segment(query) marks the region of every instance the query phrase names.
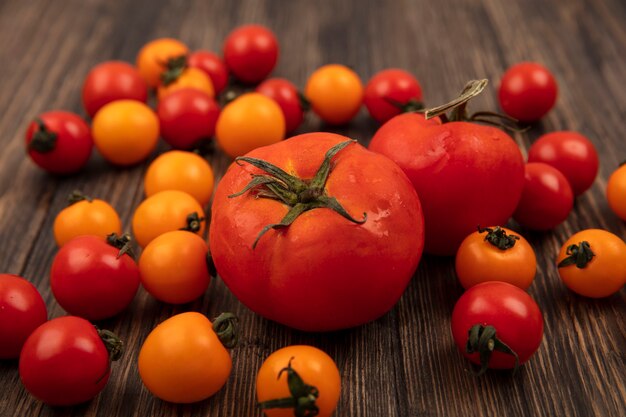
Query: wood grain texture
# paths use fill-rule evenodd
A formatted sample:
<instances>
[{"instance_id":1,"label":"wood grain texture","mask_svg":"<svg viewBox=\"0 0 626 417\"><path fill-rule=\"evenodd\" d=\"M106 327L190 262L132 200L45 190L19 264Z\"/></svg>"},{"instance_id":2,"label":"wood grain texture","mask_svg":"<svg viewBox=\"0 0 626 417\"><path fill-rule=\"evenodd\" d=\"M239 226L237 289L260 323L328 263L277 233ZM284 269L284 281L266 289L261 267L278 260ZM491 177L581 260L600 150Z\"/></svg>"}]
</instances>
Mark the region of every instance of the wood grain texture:
<instances>
[{"instance_id":1,"label":"wood grain texture","mask_svg":"<svg viewBox=\"0 0 626 417\"><path fill-rule=\"evenodd\" d=\"M440 104L456 94L468 79L486 77L492 81L491 88L471 105L475 108L497 109L495 86L505 68L521 60L541 61L556 74L561 89L557 106L541 123L514 138L524 150L543 132L562 129L577 130L593 140L601 156L600 174L591 190L579 197L568 221L550 233L525 233L536 250L540 267L530 291L545 315L545 338L538 352L513 379L509 373L491 372L478 380L466 374L466 364L454 347L449 328L451 309L462 292L450 259L425 257L401 301L389 314L363 327L329 334L309 334L291 330L256 316L239 303L219 280L214 280L202 300L178 308L157 303L141 289L131 307L120 316L101 324L122 336L128 347L123 361L115 364L109 386L94 400L79 407L52 409L34 400L21 388L16 361L0 361L0 416L217 416L240 417L261 416L254 404L254 380L258 367L269 353L288 344L312 344L325 350L336 360L341 371L343 391L336 415L341 417L506 415L511 416L616 416L626 414L626 290L604 300L590 300L574 295L561 285L553 260L560 246L573 232L590 227L605 228L626 239L626 226L609 211L603 192L609 174L626 155L623 130L626 114L626 3L620 0L489 0L482 2L467 0L328 1L278 0L108 1L104 0L38 1L4 0L0 2L0 222L0 271L24 275L40 289L53 318L64 314L49 290L48 271L57 249L51 231L55 215L64 207L66 195L76 187L113 203L128 230L133 210L143 197L142 176L148 163L129 169L113 168L96 155L82 174L67 178L53 178L41 172L24 156L23 135L27 123L40 112L58 107L84 114L80 104L80 89L86 73L97 63L114 58L133 62L137 51L146 41L163 36L179 37L191 47L220 51L222 40L234 26L255 21L273 28L281 43L281 57L274 73L303 86L309 73L322 64L336 62L350 65L366 80L376 71L393 66L411 70L421 81L428 104ZM232 351L234 370L226 387L210 400L187 406L175 406L155 399L141 384L135 363L140 345L155 325L177 312L197 310L211 317L227 309L241 316L242 344ZM355 138L366 145L377 127L363 109L351 125L332 130ZM230 161L218 152L209 157L219 179ZM298 132L329 129L310 114Z\"/></svg>"}]
</instances>

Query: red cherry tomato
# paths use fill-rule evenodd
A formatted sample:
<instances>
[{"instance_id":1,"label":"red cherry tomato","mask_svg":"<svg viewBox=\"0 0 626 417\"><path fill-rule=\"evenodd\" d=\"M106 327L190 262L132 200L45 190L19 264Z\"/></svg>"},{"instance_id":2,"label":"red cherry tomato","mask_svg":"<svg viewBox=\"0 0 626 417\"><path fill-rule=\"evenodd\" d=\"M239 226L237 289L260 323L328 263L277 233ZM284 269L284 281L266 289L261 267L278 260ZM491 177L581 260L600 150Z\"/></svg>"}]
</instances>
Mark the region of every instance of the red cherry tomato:
<instances>
[{"instance_id":1,"label":"red cherry tomato","mask_svg":"<svg viewBox=\"0 0 626 417\"><path fill-rule=\"evenodd\" d=\"M521 225L529 229L538 230L548 230L552 229L564 221L568 216L573 206L574 196L571 188L565 176L557 169L549 165L539 162L530 162L525 165L525 181L521 199L513 215L514 219Z\"/></svg>"},{"instance_id":2,"label":"red cherry tomato","mask_svg":"<svg viewBox=\"0 0 626 417\"><path fill-rule=\"evenodd\" d=\"M278 41L273 33L268 29L259 25L245 25L237 28L229 34L224 43L224 60L231 73L238 79L244 83L253 84L257 83L265 79L271 72L275 66L278 59L279 49Z\"/></svg>"},{"instance_id":3,"label":"red cherry tomato","mask_svg":"<svg viewBox=\"0 0 626 417\"><path fill-rule=\"evenodd\" d=\"M507 114L521 121L530 122L541 119L555 104L558 93L557 83L553 75L544 67L538 63L528 62L523 62L509 68L505 73L501 81L498 92L499 101L502 108Z\"/></svg>"},{"instance_id":4,"label":"red cherry tomato","mask_svg":"<svg viewBox=\"0 0 626 417\"><path fill-rule=\"evenodd\" d=\"M479 284L468 289L457 302L452 313L451 326L454 340L459 350L472 362L481 366L480 374L487 369L509 369L525 363L537 350L541 342L543 334L543 317L537 304L525 291L509 283L492 281ZM484 350L486 361L481 364L481 354ZM489 352L490 341L495 345L493 352Z\"/></svg>"},{"instance_id":5,"label":"red cherry tomato","mask_svg":"<svg viewBox=\"0 0 626 417\"><path fill-rule=\"evenodd\" d=\"M568 131L559 131L546 134L533 143L528 152L528 162L542 162L552 166L560 171L569 182L576 197L591 187L596 177L598 170L599 161L597 152L592 142L584 136L576 132Z\"/></svg>"},{"instance_id":6,"label":"red cherry tomato","mask_svg":"<svg viewBox=\"0 0 626 417\"><path fill-rule=\"evenodd\" d=\"M105 239L95 236L86 235L74 238L63 246L57 254L53 262L50 274L50 282L52 291L57 301L68 313L92 320L99 320L111 317L121 312L132 302L139 285L140 279L138 266L128 253L124 253L129 247L129 238L125 237L120 238L113 235Z\"/></svg>"},{"instance_id":7,"label":"red cherry tomato","mask_svg":"<svg viewBox=\"0 0 626 417\"><path fill-rule=\"evenodd\" d=\"M106 386L110 373L110 361L120 359L123 344L115 335L105 330L99 330L86 320L78 317L66 316L48 321L37 328L26 341L20 354L19 373L24 386L33 396L47 404L55 406L63 406L79 404L94 398Z\"/></svg>"},{"instance_id":8,"label":"red cherry tomato","mask_svg":"<svg viewBox=\"0 0 626 417\"><path fill-rule=\"evenodd\" d=\"M34 285L25 279L16 275L6 274L0 274L0 341L0 359L8 359L17 358L26 339L35 329L47 320L47 311L44 301Z\"/></svg>"},{"instance_id":9,"label":"red cherry tomato","mask_svg":"<svg viewBox=\"0 0 626 417\"><path fill-rule=\"evenodd\" d=\"M89 126L81 117L74 113L63 111L50 111L40 115L28 126L25 137L27 150L30 157L38 166L53 174L70 174L79 171L87 162L91 154L93 143Z\"/></svg>"},{"instance_id":10,"label":"red cherry tomato","mask_svg":"<svg viewBox=\"0 0 626 417\"><path fill-rule=\"evenodd\" d=\"M159 119L161 136L173 147L179 149L191 149L202 139L211 138L214 134L220 110L216 101L205 93L199 90L187 88L176 91L163 98L158 104L157 113Z\"/></svg>"},{"instance_id":11,"label":"red cherry tomato","mask_svg":"<svg viewBox=\"0 0 626 417\"><path fill-rule=\"evenodd\" d=\"M406 71L392 68L381 71L376 74L370 79L365 88L364 95L364 103L372 117L379 122L383 123L400 113L414 111L421 109L422 91L420 84L415 77Z\"/></svg>"},{"instance_id":12,"label":"red cherry tomato","mask_svg":"<svg viewBox=\"0 0 626 417\"><path fill-rule=\"evenodd\" d=\"M135 100L146 103L148 86L135 67L125 62L119 61L109 61L100 64L93 68L86 77L82 90L82 99L83 105L90 117L94 116L98 110L106 104L115 100L126 99Z\"/></svg>"},{"instance_id":13,"label":"red cherry tomato","mask_svg":"<svg viewBox=\"0 0 626 417\"><path fill-rule=\"evenodd\" d=\"M280 107L285 117L286 127L286 132L292 132L303 122L304 112L302 105L300 95L296 87L288 80L280 78L273 78L265 81L256 88L256 91L276 101Z\"/></svg>"},{"instance_id":14,"label":"red cherry tomato","mask_svg":"<svg viewBox=\"0 0 626 417\"><path fill-rule=\"evenodd\" d=\"M201 50L199 50L192 53L188 56L187 63L188 66L202 70L209 76L213 84L214 90L216 95L220 93L226 86L228 82L228 70L222 59L212 52Z\"/></svg>"}]
</instances>

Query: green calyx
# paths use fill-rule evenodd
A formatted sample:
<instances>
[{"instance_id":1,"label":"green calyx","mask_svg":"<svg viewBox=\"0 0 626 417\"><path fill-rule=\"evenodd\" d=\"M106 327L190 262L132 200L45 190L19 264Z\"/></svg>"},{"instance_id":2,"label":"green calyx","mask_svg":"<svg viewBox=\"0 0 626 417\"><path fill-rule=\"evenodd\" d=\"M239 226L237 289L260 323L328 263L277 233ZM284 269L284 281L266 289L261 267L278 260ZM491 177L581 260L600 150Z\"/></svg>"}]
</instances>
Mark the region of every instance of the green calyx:
<instances>
[{"instance_id":1,"label":"green calyx","mask_svg":"<svg viewBox=\"0 0 626 417\"><path fill-rule=\"evenodd\" d=\"M132 248L132 239L128 233L118 236L116 233L112 233L106 236L106 242L110 245L118 249L117 260L125 254L129 256L134 259L134 254Z\"/></svg>"},{"instance_id":2,"label":"green calyx","mask_svg":"<svg viewBox=\"0 0 626 417\"><path fill-rule=\"evenodd\" d=\"M161 81L164 86L168 86L174 82L180 77L187 67L187 55L182 55L177 57L171 58L167 61L165 65L166 69L160 76Z\"/></svg>"},{"instance_id":3,"label":"green calyx","mask_svg":"<svg viewBox=\"0 0 626 417\"><path fill-rule=\"evenodd\" d=\"M69 206L84 200L91 202L93 201L93 198L89 196L84 194L79 190L74 190L69 194L67 199L68 205Z\"/></svg>"},{"instance_id":4,"label":"green calyx","mask_svg":"<svg viewBox=\"0 0 626 417\"><path fill-rule=\"evenodd\" d=\"M478 225L478 233L487 233L484 240L501 250L506 250L512 248L515 244L518 239L519 241L519 236L513 235L508 235L505 230L498 226L494 228L482 228Z\"/></svg>"},{"instance_id":5,"label":"green calyx","mask_svg":"<svg viewBox=\"0 0 626 417\"><path fill-rule=\"evenodd\" d=\"M227 348L232 349L238 344L239 337L238 326L238 318L232 313L221 313L216 319L214 319L212 327L223 345Z\"/></svg>"},{"instance_id":6,"label":"green calyx","mask_svg":"<svg viewBox=\"0 0 626 417\"><path fill-rule=\"evenodd\" d=\"M41 153L48 153L54 150L56 146L56 142L59 134L48 129L44 122L39 117L34 120L37 125L37 129L33 133L31 141L28 145L28 149Z\"/></svg>"},{"instance_id":7,"label":"green calyx","mask_svg":"<svg viewBox=\"0 0 626 417\"><path fill-rule=\"evenodd\" d=\"M303 112L308 112L311 108L311 103L309 99L303 93L299 91L298 94L299 103L301 108Z\"/></svg>"},{"instance_id":8,"label":"green calyx","mask_svg":"<svg viewBox=\"0 0 626 417\"><path fill-rule=\"evenodd\" d=\"M202 223L205 219L204 217L200 217L196 211L187 215L186 220L186 226L179 229L179 230L188 231L195 233L199 232L201 229Z\"/></svg>"},{"instance_id":9,"label":"green calyx","mask_svg":"<svg viewBox=\"0 0 626 417\"><path fill-rule=\"evenodd\" d=\"M470 354L475 353L479 353L480 363L480 367L478 371L472 369L472 373L477 377L485 373L488 367L491 356L495 350L497 351L511 355L515 357L514 374L519 366L519 358L516 352L503 342L497 338L495 327L489 325L485 326L480 324L476 324L469 329L466 347L466 353Z\"/></svg>"},{"instance_id":10,"label":"green calyx","mask_svg":"<svg viewBox=\"0 0 626 417\"><path fill-rule=\"evenodd\" d=\"M274 399L258 403L259 408L263 410L279 408L289 408L294 410L294 417L313 417L319 415L319 409L315 402L319 396L319 392L317 388L306 384L295 370L292 368L291 363L294 357L291 357L286 368L281 369L278 375L278 380L286 371L288 386L291 396L284 398Z\"/></svg>"},{"instance_id":11,"label":"green calyx","mask_svg":"<svg viewBox=\"0 0 626 417\"><path fill-rule=\"evenodd\" d=\"M239 157L234 160L239 164L246 162L262 170L266 174L253 174L252 179L242 190L228 197L234 198L249 192L254 192L255 198L265 198L277 200L291 208L279 223L266 225L259 233L252 246L253 250L262 236L271 229L277 229L289 227L303 212L318 208L326 208L331 209L350 221L359 224L365 223L368 214L364 213L361 220L353 218L334 197L327 195L325 186L332 168L331 161L337 153L355 141L350 140L337 144L328 150L323 161L315 175L311 180L305 180L289 174L280 168L263 160L247 157Z\"/></svg>"},{"instance_id":12,"label":"green calyx","mask_svg":"<svg viewBox=\"0 0 626 417\"><path fill-rule=\"evenodd\" d=\"M566 267L572 265L576 265L577 268L581 269L585 268L588 263L592 260L595 255L587 241L581 241L578 245L574 244L567 246L566 253L567 257L557 264L558 268Z\"/></svg>"},{"instance_id":13,"label":"green calyx","mask_svg":"<svg viewBox=\"0 0 626 417\"><path fill-rule=\"evenodd\" d=\"M94 326L98 334L102 340L109 353L109 358L110 362L119 360L123 353L124 344L120 338L112 332L108 330L101 329L96 326Z\"/></svg>"},{"instance_id":14,"label":"green calyx","mask_svg":"<svg viewBox=\"0 0 626 417\"><path fill-rule=\"evenodd\" d=\"M396 100L389 97L384 97L384 100L388 103L399 109L402 113L406 113L423 111L425 107L423 102L415 100L416 99L411 99L405 102L404 103Z\"/></svg>"}]
</instances>

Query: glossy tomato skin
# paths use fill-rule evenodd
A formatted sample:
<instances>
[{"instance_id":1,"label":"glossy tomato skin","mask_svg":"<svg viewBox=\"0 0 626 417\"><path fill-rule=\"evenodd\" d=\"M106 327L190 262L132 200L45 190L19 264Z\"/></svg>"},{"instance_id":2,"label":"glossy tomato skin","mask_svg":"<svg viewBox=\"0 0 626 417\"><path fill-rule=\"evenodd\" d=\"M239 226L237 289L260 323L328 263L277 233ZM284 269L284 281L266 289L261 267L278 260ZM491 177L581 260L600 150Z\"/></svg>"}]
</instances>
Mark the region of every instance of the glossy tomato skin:
<instances>
[{"instance_id":1,"label":"glossy tomato skin","mask_svg":"<svg viewBox=\"0 0 626 417\"><path fill-rule=\"evenodd\" d=\"M94 321L110 318L120 313L131 303L137 291L140 282L139 269L134 260L127 254L119 255L120 249L109 244L102 238L94 236L79 236L66 243L59 251L55 257L50 272L50 283L52 291L59 305L70 314Z\"/></svg>"},{"instance_id":2,"label":"glossy tomato skin","mask_svg":"<svg viewBox=\"0 0 626 417\"><path fill-rule=\"evenodd\" d=\"M149 42L142 47L139 52L136 59L136 65L140 74L150 88L156 88L160 83L161 74L166 70L168 60L188 54L189 50L187 46L179 40L170 38L160 38Z\"/></svg>"},{"instance_id":3,"label":"glossy tomato skin","mask_svg":"<svg viewBox=\"0 0 626 417\"><path fill-rule=\"evenodd\" d=\"M369 145L370 150L387 156L399 165L411 181L420 198L424 212L426 242L424 251L437 255L454 255L463 239L475 230L478 225L505 224L515 209L521 196L524 179L523 157L514 140L501 130L488 126L464 122L453 122L442 124L438 118L426 121L420 113L406 113L395 117L387 122L377 131Z\"/></svg>"},{"instance_id":4,"label":"glossy tomato skin","mask_svg":"<svg viewBox=\"0 0 626 417\"><path fill-rule=\"evenodd\" d=\"M96 66L89 72L84 82L82 90L82 99L83 105L90 117L93 117L100 108L106 104L113 101L123 99L131 99L146 103L147 97L147 85L135 67L125 62L119 61L107 61Z\"/></svg>"},{"instance_id":5,"label":"glossy tomato skin","mask_svg":"<svg viewBox=\"0 0 626 417\"><path fill-rule=\"evenodd\" d=\"M584 136L576 132L570 131L559 131L549 133L542 136L534 142L528 151L528 162L543 162L556 168L565 176L570 184L575 196L579 195L591 187L597 175L599 163L598 154L592 142Z\"/></svg>"},{"instance_id":6,"label":"glossy tomato skin","mask_svg":"<svg viewBox=\"0 0 626 417\"><path fill-rule=\"evenodd\" d=\"M201 139L209 139L214 135L217 122L220 112L217 102L203 91L190 88L186 88L171 93L158 102L157 113L160 126L160 132L164 140L174 148L187 150L192 149Z\"/></svg>"},{"instance_id":7,"label":"glossy tomato skin","mask_svg":"<svg viewBox=\"0 0 626 417\"><path fill-rule=\"evenodd\" d=\"M607 181L606 195L609 206L614 213L622 220L626 221L626 165L622 165L613 172L609 178L608 183Z\"/></svg>"},{"instance_id":8,"label":"glossy tomato skin","mask_svg":"<svg viewBox=\"0 0 626 417\"><path fill-rule=\"evenodd\" d=\"M261 83L256 89L256 91L270 98L278 103L285 117L286 127L286 133L292 132L299 127L302 122L304 117L304 113L297 88L288 80L280 78L271 78Z\"/></svg>"},{"instance_id":9,"label":"glossy tomato skin","mask_svg":"<svg viewBox=\"0 0 626 417\"><path fill-rule=\"evenodd\" d=\"M363 102L363 86L360 77L351 69L343 65L335 64L329 64L321 67L314 71L307 81L305 88L305 96L310 101L313 111L325 122L332 125L342 125L347 123L356 116Z\"/></svg>"},{"instance_id":10,"label":"glossy tomato skin","mask_svg":"<svg viewBox=\"0 0 626 417\"><path fill-rule=\"evenodd\" d=\"M523 192L518 206L513 214L513 218L521 225L531 230L550 230L566 220L573 207L574 197L571 187L565 176L554 167L540 162L531 162L526 164L525 171L525 182Z\"/></svg>"},{"instance_id":11,"label":"glossy tomato skin","mask_svg":"<svg viewBox=\"0 0 626 417\"><path fill-rule=\"evenodd\" d=\"M279 54L279 46L276 38L272 31L261 25L245 25L237 28L228 35L224 43L224 61L229 70L236 78L245 83L251 84L255 84L265 79L273 70L277 62Z\"/></svg>"},{"instance_id":12,"label":"glossy tomato skin","mask_svg":"<svg viewBox=\"0 0 626 417\"><path fill-rule=\"evenodd\" d=\"M20 377L27 391L44 403L54 406L64 406L80 404L92 399L106 386L110 373L109 355L105 345L92 324L81 318L70 316L64 316L49 321L37 328L26 341L20 355L19 368Z\"/></svg>"},{"instance_id":13,"label":"glossy tomato skin","mask_svg":"<svg viewBox=\"0 0 626 417\"><path fill-rule=\"evenodd\" d=\"M551 110L556 101L558 93L558 87L554 76L543 66L537 63L529 62L522 62L511 67L506 71L501 81L498 92L499 101L503 110L510 116L524 122L532 122L540 119Z\"/></svg>"},{"instance_id":14,"label":"glossy tomato skin","mask_svg":"<svg viewBox=\"0 0 626 417\"><path fill-rule=\"evenodd\" d=\"M44 301L34 285L20 276L9 274L0 274L0 341L0 359L11 359L19 357L23 344L33 331L47 320L47 311Z\"/></svg>"},{"instance_id":15,"label":"glossy tomato skin","mask_svg":"<svg viewBox=\"0 0 626 417\"><path fill-rule=\"evenodd\" d=\"M69 241L76 237L84 235L94 235L103 238L112 233L122 235L122 226L120 217L114 208L104 200L96 199L89 200L85 199L72 204L62 210L55 218L53 226L53 231L56 242L58 246L62 246Z\"/></svg>"},{"instance_id":16,"label":"glossy tomato skin","mask_svg":"<svg viewBox=\"0 0 626 417\"><path fill-rule=\"evenodd\" d=\"M211 79L216 95L220 94L224 89L228 82L228 70L221 58L212 52L201 50L197 50L190 54L187 61L188 67L197 68L206 73Z\"/></svg>"},{"instance_id":17,"label":"glossy tomato skin","mask_svg":"<svg viewBox=\"0 0 626 417\"><path fill-rule=\"evenodd\" d=\"M329 196L334 196L354 218L362 219L367 212L367 220L360 225L349 221L330 209L315 209L305 212L286 229L268 231L253 250L252 245L263 227L280 221L289 207L272 199L256 198L248 193L235 199L227 197L243 189L258 170L246 164L232 164L218 185L214 196L209 240L211 252L219 275L241 302L260 315L294 328L309 331L326 331L352 327L371 321L387 312L399 299L417 266L423 248L423 221L419 199L403 172L388 158L369 152L358 144L350 144L333 159L334 167L325 186ZM306 179L312 178L329 148L348 139L331 133L313 133L295 136L284 142L254 150L248 156L265 160Z\"/></svg>"},{"instance_id":18,"label":"glossy tomato skin","mask_svg":"<svg viewBox=\"0 0 626 417\"><path fill-rule=\"evenodd\" d=\"M494 326L496 330L496 337L518 354L520 364L526 362L537 350L540 346L543 334L543 319L541 311L536 303L524 290L505 282L484 282L469 289L459 298L453 310L451 322L453 336L455 343L464 356L475 364L481 364L478 353L469 354L465 351L469 330L477 324ZM514 368L515 361L513 356L502 352L494 351L488 365L489 369L507 369Z\"/></svg>"},{"instance_id":19,"label":"glossy tomato skin","mask_svg":"<svg viewBox=\"0 0 626 417\"><path fill-rule=\"evenodd\" d=\"M408 72L400 69L392 68L377 72L368 82L365 87L364 96L364 103L372 117L380 123L384 123L393 117L403 112L399 107L389 102L390 99L400 104L406 104L410 101L420 102L422 99L422 90L420 85L416 78Z\"/></svg>"},{"instance_id":20,"label":"glossy tomato skin","mask_svg":"<svg viewBox=\"0 0 626 417\"><path fill-rule=\"evenodd\" d=\"M35 164L50 173L64 175L76 173L86 165L92 152L93 142L89 126L81 117L76 114L65 111L51 111L40 114L38 117L49 131L54 132L57 136L53 149L47 152L37 151L31 143L35 134L40 128L35 121L31 122L26 130L25 141L28 154Z\"/></svg>"}]
</instances>

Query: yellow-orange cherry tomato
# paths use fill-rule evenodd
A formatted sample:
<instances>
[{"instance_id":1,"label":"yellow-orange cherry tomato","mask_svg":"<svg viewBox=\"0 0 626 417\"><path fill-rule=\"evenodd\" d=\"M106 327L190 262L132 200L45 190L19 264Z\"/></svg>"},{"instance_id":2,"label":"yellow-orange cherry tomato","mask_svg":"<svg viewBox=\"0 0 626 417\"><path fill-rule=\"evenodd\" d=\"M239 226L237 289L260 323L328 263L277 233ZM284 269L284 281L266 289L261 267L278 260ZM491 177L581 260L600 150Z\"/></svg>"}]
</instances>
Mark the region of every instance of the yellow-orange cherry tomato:
<instances>
[{"instance_id":1,"label":"yellow-orange cherry tomato","mask_svg":"<svg viewBox=\"0 0 626 417\"><path fill-rule=\"evenodd\" d=\"M202 91L211 98L214 98L215 94L214 87L209 76L201 70L194 68L186 68L177 79L166 85L160 84L157 91L159 100L161 100L165 97L173 92L181 89L190 88Z\"/></svg>"},{"instance_id":2,"label":"yellow-orange cherry tomato","mask_svg":"<svg viewBox=\"0 0 626 417\"><path fill-rule=\"evenodd\" d=\"M157 397L163 400L175 403L191 403L203 400L212 396L224 386L231 372L232 362L226 347L233 348L237 340L236 318L231 313L223 313L212 323L202 314L195 312L188 312L173 316L160 324L148 335L141 348L138 360L139 374L146 388Z\"/></svg>"},{"instance_id":3,"label":"yellow-orange cherry tomato","mask_svg":"<svg viewBox=\"0 0 626 417\"><path fill-rule=\"evenodd\" d=\"M335 125L339 125L347 123L356 115L360 108L363 101L364 90L362 82L358 75L352 70L345 66L337 64L331 64L320 67L309 77L305 89L305 96L310 102L314 111L321 119L330 124Z\"/></svg>"},{"instance_id":4,"label":"yellow-orange cherry tomato","mask_svg":"<svg viewBox=\"0 0 626 417\"><path fill-rule=\"evenodd\" d=\"M256 383L257 400L266 417L292 417L296 415L316 415L320 417L327 417L332 415L337 405L340 396L341 386L341 379L339 371L333 359L326 353L312 346L300 345L293 345L275 351L264 362L258 372ZM282 400L286 404L293 403L294 397L301 408L297 414L294 408L275 408L267 401ZM294 387L303 383L306 387L294 396L289 386L289 379L294 381ZM307 411L313 411L318 410L320 414L308 414Z\"/></svg>"},{"instance_id":5,"label":"yellow-orange cherry tomato","mask_svg":"<svg viewBox=\"0 0 626 417\"><path fill-rule=\"evenodd\" d=\"M79 191L74 191L69 197L69 206L60 211L56 217L54 222L53 229L55 239L58 245L62 246L67 242L75 237L85 235L94 235L104 238L108 235L114 233L122 235L122 226L120 218L115 209L105 201L98 199L93 199L83 195Z\"/></svg>"},{"instance_id":6,"label":"yellow-orange cherry tomato","mask_svg":"<svg viewBox=\"0 0 626 417\"><path fill-rule=\"evenodd\" d=\"M596 229L586 229L575 234L564 243L557 257L558 272L565 285L571 290L578 294L589 297L596 298L606 297L619 291L626 282L626 245L622 239L606 230Z\"/></svg>"},{"instance_id":7,"label":"yellow-orange cherry tomato","mask_svg":"<svg viewBox=\"0 0 626 417\"><path fill-rule=\"evenodd\" d=\"M231 157L241 156L256 148L276 143L285 138L285 118L279 105L273 100L259 93L247 93L240 96L225 106L218 119L216 129L216 138L222 150Z\"/></svg>"},{"instance_id":8,"label":"yellow-orange cherry tomato","mask_svg":"<svg viewBox=\"0 0 626 417\"><path fill-rule=\"evenodd\" d=\"M457 276L462 286L466 289L483 282L492 281L501 281L510 283L522 289L527 289L531 284L536 274L537 265L535 253L530 245L524 237L506 228L495 226L497 227L482 228L466 237L462 242L456 254L455 267Z\"/></svg>"},{"instance_id":9,"label":"yellow-orange cherry tomato","mask_svg":"<svg viewBox=\"0 0 626 417\"><path fill-rule=\"evenodd\" d=\"M151 163L147 170L144 181L144 188L146 196L149 197L161 191L168 190L177 190L186 192L197 200L202 206L206 206L210 199L213 191L214 183L214 176L212 168L206 160L195 153L182 151L170 151L162 154Z\"/></svg>"},{"instance_id":10,"label":"yellow-orange cherry tomato","mask_svg":"<svg viewBox=\"0 0 626 417\"><path fill-rule=\"evenodd\" d=\"M610 175L607 185L606 194L609 206L614 213L622 220L626 221L626 165L622 165Z\"/></svg>"},{"instance_id":11,"label":"yellow-orange cherry tomato","mask_svg":"<svg viewBox=\"0 0 626 417\"><path fill-rule=\"evenodd\" d=\"M154 111L144 103L132 100L118 100L103 106L95 115L92 125L92 134L95 146L105 159L116 165L127 166L138 163L146 159L155 148L159 135L159 121Z\"/></svg>"},{"instance_id":12,"label":"yellow-orange cherry tomato","mask_svg":"<svg viewBox=\"0 0 626 417\"><path fill-rule=\"evenodd\" d=\"M156 193L144 200L137 208L133 216L132 225L134 236L137 242L142 248L147 246L150 242L158 236L170 231L184 229L202 236L205 226L204 211L198 202L190 195L184 192L176 190L167 190Z\"/></svg>"},{"instance_id":13,"label":"yellow-orange cherry tomato","mask_svg":"<svg viewBox=\"0 0 626 417\"><path fill-rule=\"evenodd\" d=\"M156 87L160 82L161 74L166 70L167 66L168 60L188 54L189 50L187 46L178 40L169 38L160 38L147 43L142 48L139 52L136 59L136 65L141 76L145 80L149 87Z\"/></svg>"},{"instance_id":14,"label":"yellow-orange cherry tomato","mask_svg":"<svg viewBox=\"0 0 626 417\"><path fill-rule=\"evenodd\" d=\"M211 281L207 265L208 244L199 236L187 231L171 231L158 236L149 243L142 252L139 262L139 266L142 285L152 296L161 301L173 304L181 304L193 301L203 295Z\"/></svg>"}]
</instances>

